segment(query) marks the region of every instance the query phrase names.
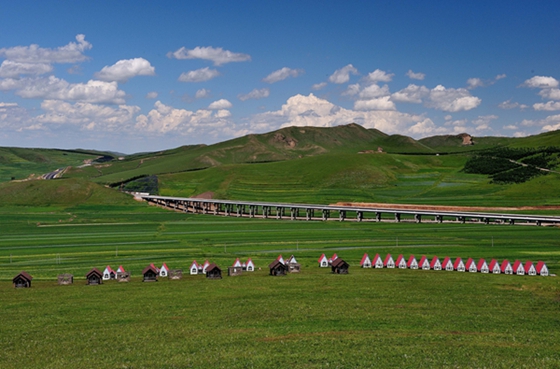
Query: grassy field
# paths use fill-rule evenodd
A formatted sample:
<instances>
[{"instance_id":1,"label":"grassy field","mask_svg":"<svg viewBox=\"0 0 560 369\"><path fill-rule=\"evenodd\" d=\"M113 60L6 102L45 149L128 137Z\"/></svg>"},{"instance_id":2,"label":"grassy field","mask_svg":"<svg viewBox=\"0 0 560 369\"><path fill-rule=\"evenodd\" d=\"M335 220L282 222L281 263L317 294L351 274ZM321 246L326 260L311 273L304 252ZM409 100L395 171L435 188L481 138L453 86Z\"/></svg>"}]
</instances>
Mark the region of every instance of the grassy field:
<instances>
[{"instance_id":1,"label":"grassy field","mask_svg":"<svg viewBox=\"0 0 560 369\"><path fill-rule=\"evenodd\" d=\"M141 368L155 366L167 368L202 367L263 367L270 366L355 368L360 367L547 367L560 367L560 284L557 278L509 276L436 271L359 269L359 262L363 253L404 255L498 259L544 260L553 274L560 271L557 228L550 227L452 224L408 224L302 221L252 220L176 213L145 206L83 204L71 207L0 208L0 307L4 318L0 328L0 368L103 367ZM224 270L237 258L252 258L260 271L210 282L201 276L185 276L182 280L141 283L140 271L151 262L187 271L192 260L216 262ZM100 286L86 286L84 276L91 267L103 268L109 264L115 268L122 264L134 276L130 283L108 282ZM296 255L303 272L278 278L268 276L267 266L279 255ZM350 275L331 275L329 270L316 267L320 253L335 253L350 263ZM10 279L23 269L35 277L31 289L13 289ZM67 272L75 275L74 286L57 286L56 275Z\"/></svg>"}]
</instances>

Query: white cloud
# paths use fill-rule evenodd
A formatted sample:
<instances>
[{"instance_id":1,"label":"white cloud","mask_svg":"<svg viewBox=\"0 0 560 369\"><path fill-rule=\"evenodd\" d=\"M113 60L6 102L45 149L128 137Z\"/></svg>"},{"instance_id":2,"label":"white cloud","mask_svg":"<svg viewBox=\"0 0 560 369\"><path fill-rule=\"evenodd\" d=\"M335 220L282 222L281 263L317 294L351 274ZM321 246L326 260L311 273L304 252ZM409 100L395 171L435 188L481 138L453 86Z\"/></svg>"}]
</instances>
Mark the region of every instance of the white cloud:
<instances>
[{"instance_id":1,"label":"white cloud","mask_svg":"<svg viewBox=\"0 0 560 369\"><path fill-rule=\"evenodd\" d=\"M35 44L28 46L19 46L8 48L0 48L0 57L4 57L8 60L21 63L37 63L41 64L62 63L72 63L84 61L89 58L83 54L83 52L92 48L92 46L89 42L85 41L85 35L79 33L76 37L77 43L73 42L55 49L41 48Z\"/></svg>"},{"instance_id":2,"label":"white cloud","mask_svg":"<svg viewBox=\"0 0 560 369\"><path fill-rule=\"evenodd\" d=\"M510 109L519 108L522 110L528 108L528 106L524 104L521 104L517 102L511 102L511 99L510 99L499 104L498 107L502 109Z\"/></svg>"},{"instance_id":3,"label":"white cloud","mask_svg":"<svg viewBox=\"0 0 560 369\"><path fill-rule=\"evenodd\" d=\"M4 60L0 66L0 77L7 78L17 78L21 75L39 75L52 72L53 68L50 64L42 63L26 63L16 62L8 60Z\"/></svg>"},{"instance_id":4,"label":"white cloud","mask_svg":"<svg viewBox=\"0 0 560 369\"><path fill-rule=\"evenodd\" d=\"M141 132L156 134L173 134L190 135L194 134L201 135L208 135L212 137L230 137L236 134L235 125L228 119L230 115L228 111L218 110L213 115L212 111L204 109L195 111L190 111L183 109L177 109L157 101L154 105L153 109L145 115L139 115L136 119L135 129Z\"/></svg>"},{"instance_id":5,"label":"white cloud","mask_svg":"<svg viewBox=\"0 0 560 369\"><path fill-rule=\"evenodd\" d=\"M516 130L519 128L515 125L506 125L502 127L504 128L502 129L512 130Z\"/></svg>"},{"instance_id":6,"label":"white cloud","mask_svg":"<svg viewBox=\"0 0 560 369\"><path fill-rule=\"evenodd\" d=\"M529 127L540 126L543 131L552 131L560 129L560 114L556 114L558 115L553 115L549 116L544 119L536 120L528 120L526 119L521 122L521 125Z\"/></svg>"},{"instance_id":7,"label":"white cloud","mask_svg":"<svg viewBox=\"0 0 560 369\"><path fill-rule=\"evenodd\" d=\"M220 47L219 48L209 47L196 47L193 49L187 49L183 47L174 52L170 52L166 55L170 58L180 59L197 59L210 60L217 66L232 62L237 62L250 61L251 59L250 55L241 53L235 53L224 49Z\"/></svg>"},{"instance_id":8,"label":"white cloud","mask_svg":"<svg viewBox=\"0 0 560 369\"><path fill-rule=\"evenodd\" d=\"M469 78L467 81L467 87L468 89L472 89L485 86L485 83L479 78Z\"/></svg>"},{"instance_id":9,"label":"white cloud","mask_svg":"<svg viewBox=\"0 0 560 369\"><path fill-rule=\"evenodd\" d=\"M358 83L354 84L348 85L347 89L341 94L344 96L354 96L358 94L360 92L361 88L360 84Z\"/></svg>"},{"instance_id":10,"label":"white cloud","mask_svg":"<svg viewBox=\"0 0 560 369\"><path fill-rule=\"evenodd\" d=\"M411 79L420 80L424 80L425 76L425 74L423 73L416 73L411 70L410 70L405 74Z\"/></svg>"},{"instance_id":11,"label":"white cloud","mask_svg":"<svg viewBox=\"0 0 560 369\"><path fill-rule=\"evenodd\" d=\"M245 101L249 99L258 99L265 98L269 96L270 92L268 88L265 88L261 89L254 89L250 92L247 94L241 94L237 97L242 101Z\"/></svg>"},{"instance_id":12,"label":"white cloud","mask_svg":"<svg viewBox=\"0 0 560 369\"><path fill-rule=\"evenodd\" d=\"M457 89L451 88L448 89L441 85L439 85L430 91L430 92L426 106L439 110L450 112L467 111L476 108L481 102L480 98L470 95L468 90L461 88Z\"/></svg>"},{"instance_id":13,"label":"white cloud","mask_svg":"<svg viewBox=\"0 0 560 369\"><path fill-rule=\"evenodd\" d=\"M158 97L158 93L154 91L147 93L146 96L147 99L156 99Z\"/></svg>"},{"instance_id":14,"label":"white cloud","mask_svg":"<svg viewBox=\"0 0 560 369\"><path fill-rule=\"evenodd\" d=\"M505 74L500 74L496 76L495 79L496 81L499 80L506 78L508 76Z\"/></svg>"},{"instance_id":15,"label":"white cloud","mask_svg":"<svg viewBox=\"0 0 560 369\"><path fill-rule=\"evenodd\" d=\"M387 133L413 134L409 130L411 126L424 121L426 116L407 114L392 110L381 110L359 111L349 110L333 104L310 93L308 96L296 95L288 99L280 110L253 115L249 120L248 132L264 132L288 126L303 126L330 127L352 123L356 123L368 128L375 128Z\"/></svg>"},{"instance_id":16,"label":"white cloud","mask_svg":"<svg viewBox=\"0 0 560 369\"><path fill-rule=\"evenodd\" d=\"M66 81L52 76L44 78L23 78L18 80L12 79L6 79L0 80L0 90L15 90L15 94L24 98L29 98L78 101L93 103L102 103L123 104L125 100L125 91L119 90L116 82L108 82L91 80L86 83L80 83L72 84Z\"/></svg>"},{"instance_id":17,"label":"white cloud","mask_svg":"<svg viewBox=\"0 0 560 369\"><path fill-rule=\"evenodd\" d=\"M391 81L394 74L389 74L379 69L376 69L376 70L368 74L365 79L370 82L374 83L381 82L389 82Z\"/></svg>"},{"instance_id":18,"label":"white cloud","mask_svg":"<svg viewBox=\"0 0 560 369\"><path fill-rule=\"evenodd\" d=\"M521 86L523 87L536 88L557 88L559 85L559 81L552 77L542 76L535 76L531 78L526 80Z\"/></svg>"},{"instance_id":19,"label":"white cloud","mask_svg":"<svg viewBox=\"0 0 560 369\"><path fill-rule=\"evenodd\" d=\"M343 68L336 70L329 78L330 83L341 84L348 82L350 77L350 74L357 75L358 73L357 69L353 67L353 64L349 64Z\"/></svg>"},{"instance_id":20,"label":"white cloud","mask_svg":"<svg viewBox=\"0 0 560 369\"><path fill-rule=\"evenodd\" d=\"M322 83L313 84L311 88L314 90L320 90L327 86L327 82L320 82Z\"/></svg>"},{"instance_id":21,"label":"white cloud","mask_svg":"<svg viewBox=\"0 0 560 369\"><path fill-rule=\"evenodd\" d=\"M212 110L227 109L231 108L233 105L228 100L224 99L220 99L211 103L208 107L208 109Z\"/></svg>"},{"instance_id":22,"label":"white cloud","mask_svg":"<svg viewBox=\"0 0 560 369\"><path fill-rule=\"evenodd\" d=\"M304 73L305 72L301 69L293 69L285 67L271 73L266 77L262 80L265 82L271 84L276 82L281 81L290 77L297 77Z\"/></svg>"},{"instance_id":23,"label":"white cloud","mask_svg":"<svg viewBox=\"0 0 560 369\"><path fill-rule=\"evenodd\" d=\"M534 110L541 111L555 111L560 110L560 102L548 101L550 102L544 103L537 103L533 105Z\"/></svg>"},{"instance_id":24,"label":"white cloud","mask_svg":"<svg viewBox=\"0 0 560 369\"><path fill-rule=\"evenodd\" d=\"M377 84L373 84L366 87L359 92L359 95L360 99L366 99L377 98L383 96L388 96L390 93L388 85L384 85L383 87L379 87Z\"/></svg>"},{"instance_id":25,"label":"white cloud","mask_svg":"<svg viewBox=\"0 0 560 369\"><path fill-rule=\"evenodd\" d=\"M68 125L75 125L86 130L102 130L106 132L123 131L129 129L134 120L134 116L139 113L140 109L138 106L129 106L125 105L113 106L102 105L79 102L72 104L67 102L56 100L46 100L41 103L41 108L46 112L34 118L34 121L44 126L45 124Z\"/></svg>"},{"instance_id":26,"label":"white cloud","mask_svg":"<svg viewBox=\"0 0 560 369\"><path fill-rule=\"evenodd\" d=\"M545 99L554 100L560 100L560 89L556 88L548 88L546 89L542 89L539 93L540 96Z\"/></svg>"},{"instance_id":27,"label":"white cloud","mask_svg":"<svg viewBox=\"0 0 560 369\"><path fill-rule=\"evenodd\" d=\"M143 58L133 58L135 59L121 60L111 66L104 66L100 72L95 73L95 77L104 81L112 81L125 82L129 79L136 76L151 76L155 75L155 68L151 66L150 62Z\"/></svg>"},{"instance_id":28,"label":"white cloud","mask_svg":"<svg viewBox=\"0 0 560 369\"><path fill-rule=\"evenodd\" d=\"M480 116L471 122L475 125L475 129L478 131L486 130L490 129L490 126L491 122L499 118L498 116L494 115L487 115L483 116Z\"/></svg>"},{"instance_id":29,"label":"white cloud","mask_svg":"<svg viewBox=\"0 0 560 369\"><path fill-rule=\"evenodd\" d=\"M210 69L209 67L199 69L182 73L178 80L182 82L200 82L207 81L216 77L220 75L218 71L214 69Z\"/></svg>"},{"instance_id":30,"label":"white cloud","mask_svg":"<svg viewBox=\"0 0 560 369\"><path fill-rule=\"evenodd\" d=\"M197 99L210 97L210 90L208 90L203 88L196 91L195 96Z\"/></svg>"},{"instance_id":31,"label":"white cloud","mask_svg":"<svg viewBox=\"0 0 560 369\"><path fill-rule=\"evenodd\" d=\"M424 86L418 86L413 84L409 84L406 88L392 94L392 100L400 102L417 103L422 103L423 99L429 95L430 90Z\"/></svg>"},{"instance_id":32,"label":"white cloud","mask_svg":"<svg viewBox=\"0 0 560 369\"><path fill-rule=\"evenodd\" d=\"M431 119L427 118L422 121L417 123L409 128L409 132L414 135L416 136L421 135L425 135L440 131L441 132L443 131L439 129L438 129Z\"/></svg>"},{"instance_id":33,"label":"white cloud","mask_svg":"<svg viewBox=\"0 0 560 369\"><path fill-rule=\"evenodd\" d=\"M354 109L359 110L396 110L395 104L390 100L390 96L381 97L367 100L360 100L356 101L354 105Z\"/></svg>"}]
</instances>

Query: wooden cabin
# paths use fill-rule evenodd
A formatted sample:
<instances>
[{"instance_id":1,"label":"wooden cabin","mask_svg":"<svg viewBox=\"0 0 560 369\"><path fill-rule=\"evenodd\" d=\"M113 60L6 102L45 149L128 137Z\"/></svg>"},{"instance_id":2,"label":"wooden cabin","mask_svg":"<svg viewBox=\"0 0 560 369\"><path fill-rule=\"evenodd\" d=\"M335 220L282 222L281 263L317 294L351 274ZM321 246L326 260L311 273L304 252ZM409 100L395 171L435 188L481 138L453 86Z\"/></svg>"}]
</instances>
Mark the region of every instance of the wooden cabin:
<instances>
[{"instance_id":1,"label":"wooden cabin","mask_svg":"<svg viewBox=\"0 0 560 369\"><path fill-rule=\"evenodd\" d=\"M102 284L103 278L103 273L102 273L96 268L92 268L86 275L86 284L89 285L98 285Z\"/></svg>"},{"instance_id":2,"label":"wooden cabin","mask_svg":"<svg viewBox=\"0 0 560 369\"><path fill-rule=\"evenodd\" d=\"M13 283L14 288L30 288L31 286L31 282L33 278L31 275L24 271L21 271L19 274L14 277L12 281Z\"/></svg>"},{"instance_id":3,"label":"wooden cabin","mask_svg":"<svg viewBox=\"0 0 560 369\"><path fill-rule=\"evenodd\" d=\"M489 265L489 272L491 272L493 274L500 274L501 272L500 266L497 260L496 259L492 259Z\"/></svg>"},{"instance_id":4,"label":"wooden cabin","mask_svg":"<svg viewBox=\"0 0 560 369\"><path fill-rule=\"evenodd\" d=\"M438 270L436 271L442 270L442 266L440 261L438 257L436 256L434 256L430 264L430 268L433 270Z\"/></svg>"},{"instance_id":5,"label":"wooden cabin","mask_svg":"<svg viewBox=\"0 0 560 369\"><path fill-rule=\"evenodd\" d=\"M423 255L420 260L418 264L419 264L419 268L420 268L423 270L430 270L430 264L426 256Z\"/></svg>"},{"instance_id":6,"label":"wooden cabin","mask_svg":"<svg viewBox=\"0 0 560 369\"><path fill-rule=\"evenodd\" d=\"M374 268L383 268L383 261L380 256L379 254L376 254L372 262Z\"/></svg>"},{"instance_id":7,"label":"wooden cabin","mask_svg":"<svg viewBox=\"0 0 560 369\"><path fill-rule=\"evenodd\" d=\"M206 278L209 279L222 279L221 270L216 264L212 263L208 265L208 266L206 269Z\"/></svg>"},{"instance_id":8,"label":"wooden cabin","mask_svg":"<svg viewBox=\"0 0 560 369\"><path fill-rule=\"evenodd\" d=\"M103 280L109 280L116 279L116 273L108 264L104 271L102 276Z\"/></svg>"},{"instance_id":9,"label":"wooden cabin","mask_svg":"<svg viewBox=\"0 0 560 369\"><path fill-rule=\"evenodd\" d=\"M518 260L516 260L513 266L513 273L517 275L525 275L525 270L523 264Z\"/></svg>"},{"instance_id":10,"label":"wooden cabin","mask_svg":"<svg viewBox=\"0 0 560 369\"><path fill-rule=\"evenodd\" d=\"M446 256L443 261L442 264L442 269L446 270L447 271L454 271L454 267L453 263L450 258Z\"/></svg>"},{"instance_id":11,"label":"wooden cabin","mask_svg":"<svg viewBox=\"0 0 560 369\"><path fill-rule=\"evenodd\" d=\"M391 255L392 254L387 254L386 258L384 260L383 264L385 268L395 268L395 263Z\"/></svg>"},{"instance_id":12,"label":"wooden cabin","mask_svg":"<svg viewBox=\"0 0 560 369\"><path fill-rule=\"evenodd\" d=\"M405 269L407 268L407 264L405 259L403 255L401 253L397 258L396 262L396 267L400 269Z\"/></svg>"},{"instance_id":13,"label":"wooden cabin","mask_svg":"<svg viewBox=\"0 0 560 369\"><path fill-rule=\"evenodd\" d=\"M548 276L549 274L548 268L547 267L545 263L541 261L540 260L537 264L536 269L538 275L543 276Z\"/></svg>"},{"instance_id":14,"label":"wooden cabin","mask_svg":"<svg viewBox=\"0 0 560 369\"><path fill-rule=\"evenodd\" d=\"M169 269L165 262L159 270L159 276L162 277L168 277L169 273Z\"/></svg>"},{"instance_id":15,"label":"wooden cabin","mask_svg":"<svg viewBox=\"0 0 560 369\"><path fill-rule=\"evenodd\" d=\"M478 263L477 266L477 271L481 273L489 273L489 269L488 265L484 259L482 258L481 258Z\"/></svg>"},{"instance_id":16,"label":"wooden cabin","mask_svg":"<svg viewBox=\"0 0 560 369\"><path fill-rule=\"evenodd\" d=\"M460 272L465 272L465 265L460 257L458 257L455 262L454 265L454 270Z\"/></svg>"},{"instance_id":17,"label":"wooden cabin","mask_svg":"<svg viewBox=\"0 0 560 369\"><path fill-rule=\"evenodd\" d=\"M348 272L349 264L344 261L343 259L338 258L331 264L332 272L332 273L339 274L348 274Z\"/></svg>"},{"instance_id":18,"label":"wooden cabin","mask_svg":"<svg viewBox=\"0 0 560 369\"><path fill-rule=\"evenodd\" d=\"M466 263L465 266L466 270L468 270L468 272L475 273L477 272L477 266L473 259L471 258L469 258Z\"/></svg>"},{"instance_id":19,"label":"wooden cabin","mask_svg":"<svg viewBox=\"0 0 560 369\"><path fill-rule=\"evenodd\" d=\"M288 270L288 266L281 262L277 259L269 265L270 273L270 275L275 276L282 276L287 274Z\"/></svg>"},{"instance_id":20,"label":"wooden cabin","mask_svg":"<svg viewBox=\"0 0 560 369\"><path fill-rule=\"evenodd\" d=\"M242 266L229 266L228 269L228 276L237 276L242 275L243 270Z\"/></svg>"},{"instance_id":21,"label":"wooden cabin","mask_svg":"<svg viewBox=\"0 0 560 369\"><path fill-rule=\"evenodd\" d=\"M142 272L143 278L143 282L153 282L158 280L158 276L159 274L157 269L153 264L149 264Z\"/></svg>"},{"instance_id":22,"label":"wooden cabin","mask_svg":"<svg viewBox=\"0 0 560 369\"><path fill-rule=\"evenodd\" d=\"M190 274L193 275L197 275L199 272L199 266L195 259L193 262L190 267Z\"/></svg>"},{"instance_id":23,"label":"wooden cabin","mask_svg":"<svg viewBox=\"0 0 560 369\"><path fill-rule=\"evenodd\" d=\"M530 276L536 276L537 274L536 269L534 265L531 261L527 261L524 266L525 273Z\"/></svg>"},{"instance_id":24,"label":"wooden cabin","mask_svg":"<svg viewBox=\"0 0 560 369\"><path fill-rule=\"evenodd\" d=\"M249 258L246 263L246 271L251 272L252 272L256 269L255 268L254 264L251 258Z\"/></svg>"},{"instance_id":25,"label":"wooden cabin","mask_svg":"<svg viewBox=\"0 0 560 369\"><path fill-rule=\"evenodd\" d=\"M59 285L68 285L73 284L73 276L72 274L64 273L66 274L62 274L58 275L57 280Z\"/></svg>"},{"instance_id":26,"label":"wooden cabin","mask_svg":"<svg viewBox=\"0 0 560 369\"><path fill-rule=\"evenodd\" d=\"M501 272L504 274L513 274L513 269L510 263L506 258L502 263L501 266Z\"/></svg>"},{"instance_id":27,"label":"wooden cabin","mask_svg":"<svg viewBox=\"0 0 560 369\"><path fill-rule=\"evenodd\" d=\"M372 264L368 254L366 253L365 252L360 262L360 266L363 268L371 268L372 266Z\"/></svg>"},{"instance_id":28,"label":"wooden cabin","mask_svg":"<svg viewBox=\"0 0 560 369\"><path fill-rule=\"evenodd\" d=\"M410 255L409 259L407 263L407 267L410 269L418 269L418 263L414 255Z\"/></svg>"},{"instance_id":29,"label":"wooden cabin","mask_svg":"<svg viewBox=\"0 0 560 369\"><path fill-rule=\"evenodd\" d=\"M318 260L319 266L320 267L327 267L329 266L328 259L324 253L323 253Z\"/></svg>"}]
</instances>

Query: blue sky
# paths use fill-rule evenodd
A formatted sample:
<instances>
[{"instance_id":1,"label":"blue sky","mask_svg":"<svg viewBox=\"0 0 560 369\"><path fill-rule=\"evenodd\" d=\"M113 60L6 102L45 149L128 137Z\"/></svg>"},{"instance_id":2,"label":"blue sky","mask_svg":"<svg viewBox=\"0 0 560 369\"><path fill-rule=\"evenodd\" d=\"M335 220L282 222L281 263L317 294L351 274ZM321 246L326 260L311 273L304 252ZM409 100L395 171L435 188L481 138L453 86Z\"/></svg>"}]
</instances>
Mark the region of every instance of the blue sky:
<instances>
[{"instance_id":1,"label":"blue sky","mask_svg":"<svg viewBox=\"0 0 560 369\"><path fill-rule=\"evenodd\" d=\"M0 1L0 146L83 148L118 151L128 153L159 150L189 144L208 144L251 133L263 133L291 125L332 126L355 122L390 134L399 133L417 138L466 132L474 136L522 136L560 129L560 3L553 1L385 1L381 2L313 1L216 1L200 2L76 1Z\"/></svg>"}]
</instances>

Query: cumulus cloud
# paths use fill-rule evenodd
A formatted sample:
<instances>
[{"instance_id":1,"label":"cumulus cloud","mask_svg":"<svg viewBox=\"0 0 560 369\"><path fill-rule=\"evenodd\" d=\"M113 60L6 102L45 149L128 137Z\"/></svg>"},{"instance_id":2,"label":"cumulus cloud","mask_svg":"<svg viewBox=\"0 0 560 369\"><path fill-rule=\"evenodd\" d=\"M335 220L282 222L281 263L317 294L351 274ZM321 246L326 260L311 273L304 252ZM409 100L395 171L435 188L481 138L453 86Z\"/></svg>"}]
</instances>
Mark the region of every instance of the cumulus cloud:
<instances>
[{"instance_id":1,"label":"cumulus cloud","mask_svg":"<svg viewBox=\"0 0 560 369\"><path fill-rule=\"evenodd\" d=\"M210 97L210 90L209 90L202 88L204 89L201 89L197 90L195 94L195 98L199 99L204 98Z\"/></svg>"},{"instance_id":2,"label":"cumulus cloud","mask_svg":"<svg viewBox=\"0 0 560 369\"><path fill-rule=\"evenodd\" d=\"M473 89L478 87L482 87L485 85L481 78L469 78L467 81L467 88L469 89Z\"/></svg>"},{"instance_id":3,"label":"cumulus cloud","mask_svg":"<svg viewBox=\"0 0 560 369\"><path fill-rule=\"evenodd\" d=\"M420 80L424 80L425 76L425 74L423 73L416 73L411 70L410 70L405 74L411 79Z\"/></svg>"},{"instance_id":4,"label":"cumulus cloud","mask_svg":"<svg viewBox=\"0 0 560 369\"><path fill-rule=\"evenodd\" d=\"M506 125L502 127L505 129L510 130L516 130L519 128L515 125Z\"/></svg>"},{"instance_id":5,"label":"cumulus cloud","mask_svg":"<svg viewBox=\"0 0 560 369\"><path fill-rule=\"evenodd\" d=\"M360 100L356 101L354 105L354 109L359 110L396 110L395 104L390 100L390 96L382 96L384 97L375 98L367 100Z\"/></svg>"},{"instance_id":6,"label":"cumulus cloud","mask_svg":"<svg viewBox=\"0 0 560 369\"><path fill-rule=\"evenodd\" d=\"M521 104L517 102L511 102L511 99L510 99L499 104L498 107L502 109L511 109L518 108L522 110L528 108L528 106L524 104Z\"/></svg>"},{"instance_id":7,"label":"cumulus cloud","mask_svg":"<svg viewBox=\"0 0 560 369\"><path fill-rule=\"evenodd\" d=\"M208 107L208 109L213 110L228 109L232 107L233 105L228 100L224 99L220 99L211 103Z\"/></svg>"},{"instance_id":8,"label":"cumulus cloud","mask_svg":"<svg viewBox=\"0 0 560 369\"><path fill-rule=\"evenodd\" d=\"M261 89L254 89L250 92L247 94L241 94L237 97L242 101L245 101L251 99L258 99L265 98L269 96L270 92L268 88L265 88Z\"/></svg>"},{"instance_id":9,"label":"cumulus cloud","mask_svg":"<svg viewBox=\"0 0 560 369\"><path fill-rule=\"evenodd\" d=\"M354 68L352 64L349 64L343 68L336 70L329 78L330 83L341 84L348 82L350 78L350 74L357 75L359 71L355 68Z\"/></svg>"},{"instance_id":10,"label":"cumulus cloud","mask_svg":"<svg viewBox=\"0 0 560 369\"><path fill-rule=\"evenodd\" d=\"M481 102L480 98L470 95L468 90L461 88L457 89L451 88L446 88L441 85L439 85L430 91L426 106L439 110L450 112L467 111L476 108Z\"/></svg>"},{"instance_id":11,"label":"cumulus cloud","mask_svg":"<svg viewBox=\"0 0 560 369\"><path fill-rule=\"evenodd\" d=\"M198 59L209 60L213 62L216 67L231 62L237 62L250 61L251 59L250 55L241 53L235 53L224 49L220 47L219 48L209 47L196 47L193 49L187 49L182 47L174 52L170 52L166 55L170 58L181 59Z\"/></svg>"},{"instance_id":12,"label":"cumulus cloud","mask_svg":"<svg viewBox=\"0 0 560 369\"><path fill-rule=\"evenodd\" d=\"M424 86L419 86L414 84L410 84L405 88L399 91L392 94L392 100L399 102L416 103L421 103L425 97L429 96L430 90Z\"/></svg>"},{"instance_id":13,"label":"cumulus cloud","mask_svg":"<svg viewBox=\"0 0 560 369\"><path fill-rule=\"evenodd\" d=\"M539 94L542 98L552 100L560 100L560 89L556 88L548 88L540 91Z\"/></svg>"},{"instance_id":14,"label":"cumulus cloud","mask_svg":"<svg viewBox=\"0 0 560 369\"><path fill-rule=\"evenodd\" d=\"M541 111L555 111L560 110L560 102L556 101L550 101L546 103L537 103L533 105L534 110Z\"/></svg>"},{"instance_id":15,"label":"cumulus cloud","mask_svg":"<svg viewBox=\"0 0 560 369\"><path fill-rule=\"evenodd\" d=\"M538 126L544 131L552 131L560 129L560 114L556 114L558 115L553 115L549 116L544 119L536 120L530 120L526 119L521 122L521 125L528 127Z\"/></svg>"},{"instance_id":16,"label":"cumulus cloud","mask_svg":"<svg viewBox=\"0 0 560 369\"><path fill-rule=\"evenodd\" d=\"M282 68L271 73L266 77L262 81L271 84L276 82L281 81L290 77L294 78L299 76L305 72L301 69L293 69L285 67Z\"/></svg>"},{"instance_id":17,"label":"cumulus cloud","mask_svg":"<svg viewBox=\"0 0 560 369\"><path fill-rule=\"evenodd\" d=\"M16 62L8 60L4 60L0 66L0 77L7 78L18 78L22 75L39 75L52 72L53 68L50 64L42 63L26 63Z\"/></svg>"},{"instance_id":18,"label":"cumulus cloud","mask_svg":"<svg viewBox=\"0 0 560 369\"><path fill-rule=\"evenodd\" d=\"M136 120L135 129L141 132L156 134L175 134L188 135L196 133L198 135L208 135L213 137L224 136L232 136L236 134L235 125L228 119L230 116L229 112L223 110L213 111L204 109L193 111L182 109L177 109L157 101L154 105L154 108L147 114L137 116Z\"/></svg>"},{"instance_id":19,"label":"cumulus cloud","mask_svg":"<svg viewBox=\"0 0 560 369\"><path fill-rule=\"evenodd\" d=\"M150 92L149 91L146 95L146 98L149 99L156 99L158 97L158 93L154 91Z\"/></svg>"},{"instance_id":20,"label":"cumulus cloud","mask_svg":"<svg viewBox=\"0 0 560 369\"><path fill-rule=\"evenodd\" d=\"M108 82L91 80L86 83L80 83L72 84L66 81L52 76L44 78L24 78L17 80L8 78L0 81L0 90L15 90L15 94L21 97L26 98L79 101L93 103L101 103L124 104L126 95L124 91L119 90L116 82Z\"/></svg>"},{"instance_id":21,"label":"cumulus cloud","mask_svg":"<svg viewBox=\"0 0 560 369\"><path fill-rule=\"evenodd\" d=\"M263 132L288 126L303 126L330 127L352 123L356 123L368 128L375 128L387 133L413 134L409 128L425 120L425 116L402 113L394 110L369 110L361 111L349 110L333 104L327 100L319 98L312 94L307 96L296 95L288 99L280 110L256 114L248 119L250 132Z\"/></svg>"},{"instance_id":22,"label":"cumulus cloud","mask_svg":"<svg viewBox=\"0 0 560 369\"><path fill-rule=\"evenodd\" d=\"M361 87L359 83L355 83L357 84L352 84L347 87L346 91L343 92L342 95L350 96L354 96L360 93Z\"/></svg>"},{"instance_id":23,"label":"cumulus cloud","mask_svg":"<svg viewBox=\"0 0 560 369\"><path fill-rule=\"evenodd\" d=\"M313 84L311 88L314 90L320 90L327 86L327 83L325 82L320 82L322 83Z\"/></svg>"},{"instance_id":24,"label":"cumulus cloud","mask_svg":"<svg viewBox=\"0 0 560 369\"><path fill-rule=\"evenodd\" d=\"M45 48L41 48L35 44L28 46L19 46L8 48L0 48L0 57L3 57L8 60L20 63L41 63L45 64L60 63L74 63L84 61L89 58L83 54L83 52L92 48L91 44L85 40L85 35L79 33L76 37L76 42L71 42L64 46L59 47L55 49Z\"/></svg>"},{"instance_id":25,"label":"cumulus cloud","mask_svg":"<svg viewBox=\"0 0 560 369\"><path fill-rule=\"evenodd\" d=\"M178 80L182 82L200 82L207 81L216 77L220 75L218 71L214 69L210 69L209 67L199 69L182 73Z\"/></svg>"},{"instance_id":26,"label":"cumulus cloud","mask_svg":"<svg viewBox=\"0 0 560 369\"><path fill-rule=\"evenodd\" d=\"M366 81L374 83L381 82L389 82L391 81L394 74L389 74L379 69L376 69L376 70L370 73L365 77Z\"/></svg>"},{"instance_id":27,"label":"cumulus cloud","mask_svg":"<svg viewBox=\"0 0 560 369\"><path fill-rule=\"evenodd\" d=\"M472 121L472 122L475 126L476 131L486 130L490 129L490 125L492 121L498 119L499 117L495 115L487 115L483 116L480 116Z\"/></svg>"},{"instance_id":28,"label":"cumulus cloud","mask_svg":"<svg viewBox=\"0 0 560 369\"><path fill-rule=\"evenodd\" d=\"M547 76L535 76L531 78L526 80L521 86L523 87L534 88L556 88L559 86L559 82L555 78Z\"/></svg>"},{"instance_id":29,"label":"cumulus cloud","mask_svg":"<svg viewBox=\"0 0 560 369\"><path fill-rule=\"evenodd\" d=\"M360 99L367 99L376 98L389 95L390 94L388 85L383 85L385 86L381 87L376 84L372 84L372 85L367 86L360 91L358 95Z\"/></svg>"},{"instance_id":30,"label":"cumulus cloud","mask_svg":"<svg viewBox=\"0 0 560 369\"><path fill-rule=\"evenodd\" d=\"M136 76L151 76L155 75L155 68L151 66L150 62L143 58L133 58L135 59L121 60L111 66L104 66L100 72L95 73L95 77L104 81L112 81L125 82L129 79Z\"/></svg>"}]
</instances>

